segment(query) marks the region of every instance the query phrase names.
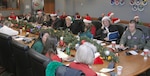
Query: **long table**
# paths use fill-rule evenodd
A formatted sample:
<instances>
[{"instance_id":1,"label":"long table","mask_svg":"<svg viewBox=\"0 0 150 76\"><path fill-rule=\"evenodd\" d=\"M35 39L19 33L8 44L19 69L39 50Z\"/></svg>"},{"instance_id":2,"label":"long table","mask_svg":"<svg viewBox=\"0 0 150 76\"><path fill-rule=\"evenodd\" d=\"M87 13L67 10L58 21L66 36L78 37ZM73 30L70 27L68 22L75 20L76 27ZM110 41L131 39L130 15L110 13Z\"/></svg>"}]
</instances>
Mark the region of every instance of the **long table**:
<instances>
[{"instance_id":1,"label":"long table","mask_svg":"<svg viewBox=\"0 0 150 76\"><path fill-rule=\"evenodd\" d=\"M149 58L146 60L144 60L144 57L140 55L140 52L139 54L134 56L134 55L127 56L125 53L125 51L121 52L119 54L119 60L118 64L117 62L115 66L119 66L118 65L123 66L123 68L121 76L134 76L139 74L149 69L150 67L150 58ZM99 70L102 70L100 69L108 67L109 62L108 62L104 60L104 64L96 64L92 65L92 69L96 72L99 72ZM72 55L74 56L76 51L75 50L71 50L71 55ZM29 34L30 37L35 37L37 38L38 36L33 34ZM24 44L29 46L31 47L34 41L29 44ZM69 64L71 62L62 62L65 64ZM25 35L25 32L24 32L20 35ZM109 75L111 74L107 73L105 74ZM18 41L22 43L24 42L20 41ZM115 67L115 71L116 73L116 69Z\"/></svg>"}]
</instances>

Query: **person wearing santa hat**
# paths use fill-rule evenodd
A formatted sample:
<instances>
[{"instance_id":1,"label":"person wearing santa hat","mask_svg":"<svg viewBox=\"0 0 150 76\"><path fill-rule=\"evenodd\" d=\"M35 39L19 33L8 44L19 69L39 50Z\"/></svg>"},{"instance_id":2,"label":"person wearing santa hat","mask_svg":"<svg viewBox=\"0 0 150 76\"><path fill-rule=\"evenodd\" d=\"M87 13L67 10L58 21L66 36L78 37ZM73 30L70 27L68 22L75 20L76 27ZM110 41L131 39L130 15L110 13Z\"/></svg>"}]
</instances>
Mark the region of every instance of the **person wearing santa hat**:
<instances>
[{"instance_id":1,"label":"person wearing santa hat","mask_svg":"<svg viewBox=\"0 0 150 76\"><path fill-rule=\"evenodd\" d=\"M51 15L50 13L51 18L50 23L50 27L56 30L56 29L60 29L60 27L64 27L63 26L62 22L60 18L58 18L56 13L52 13Z\"/></svg>"},{"instance_id":2,"label":"person wearing santa hat","mask_svg":"<svg viewBox=\"0 0 150 76\"><path fill-rule=\"evenodd\" d=\"M116 32L118 32L118 30L116 26L114 25L112 25L112 23L109 17L108 16L104 16L102 19L102 27L97 30L95 38L101 40L108 41L112 41L107 37L109 33ZM114 38L117 40L118 38L119 37Z\"/></svg>"},{"instance_id":3,"label":"person wearing santa hat","mask_svg":"<svg viewBox=\"0 0 150 76\"><path fill-rule=\"evenodd\" d=\"M28 22L35 22L35 18L36 17L32 16L31 12L28 12L25 16L24 20Z\"/></svg>"},{"instance_id":4,"label":"person wearing santa hat","mask_svg":"<svg viewBox=\"0 0 150 76\"><path fill-rule=\"evenodd\" d=\"M40 9L40 11L37 11L36 23L41 24L44 22L44 18L43 13Z\"/></svg>"},{"instance_id":5,"label":"person wearing santa hat","mask_svg":"<svg viewBox=\"0 0 150 76\"><path fill-rule=\"evenodd\" d=\"M102 21L102 19L105 15L105 13L102 13L100 17L97 19L100 21Z\"/></svg>"},{"instance_id":6,"label":"person wearing santa hat","mask_svg":"<svg viewBox=\"0 0 150 76\"><path fill-rule=\"evenodd\" d=\"M140 19L138 15L135 15L134 18L135 22L136 20L137 25L143 25L143 24L140 20Z\"/></svg>"},{"instance_id":7,"label":"person wearing santa hat","mask_svg":"<svg viewBox=\"0 0 150 76\"><path fill-rule=\"evenodd\" d=\"M120 19L115 17L114 18L114 13L112 12L110 12L109 11L108 16L111 20L113 24L114 23L115 24L120 22Z\"/></svg>"},{"instance_id":8,"label":"person wearing santa hat","mask_svg":"<svg viewBox=\"0 0 150 76\"><path fill-rule=\"evenodd\" d=\"M17 16L16 16L14 12L11 12L10 16L7 18L10 20L16 20L18 23L19 20Z\"/></svg>"},{"instance_id":9,"label":"person wearing santa hat","mask_svg":"<svg viewBox=\"0 0 150 76\"><path fill-rule=\"evenodd\" d=\"M82 31L83 30L83 26L79 24L77 24L77 23L73 21L71 16L67 16L65 19L65 23L63 28L64 30L68 29L68 31L70 31L74 34L76 35Z\"/></svg>"},{"instance_id":10,"label":"person wearing santa hat","mask_svg":"<svg viewBox=\"0 0 150 76\"><path fill-rule=\"evenodd\" d=\"M78 12L76 12L75 15L75 20L81 20L82 18Z\"/></svg>"},{"instance_id":11,"label":"person wearing santa hat","mask_svg":"<svg viewBox=\"0 0 150 76\"><path fill-rule=\"evenodd\" d=\"M96 27L93 25L90 17L86 17L88 18L83 19L84 25L84 32L79 35L82 36L86 36L90 38L94 38L92 37L95 36L96 31Z\"/></svg>"}]
</instances>

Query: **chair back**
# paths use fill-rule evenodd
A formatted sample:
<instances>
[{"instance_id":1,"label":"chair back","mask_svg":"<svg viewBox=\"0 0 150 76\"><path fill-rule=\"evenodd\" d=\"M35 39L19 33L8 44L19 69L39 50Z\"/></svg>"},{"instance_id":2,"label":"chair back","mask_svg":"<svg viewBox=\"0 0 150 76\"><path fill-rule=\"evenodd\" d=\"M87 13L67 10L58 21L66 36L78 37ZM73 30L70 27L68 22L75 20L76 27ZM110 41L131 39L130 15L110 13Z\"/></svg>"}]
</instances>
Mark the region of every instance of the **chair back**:
<instances>
[{"instance_id":1,"label":"chair back","mask_svg":"<svg viewBox=\"0 0 150 76\"><path fill-rule=\"evenodd\" d=\"M58 67L56 71L56 76L85 76L85 75L82 71L78 70L75 69L64 65L63 65L59 67Z\"/></svg>"},{"instance_id":2,"label":"chair back","mask_svg":"<svg viewBox=\"0 0 150 76\"><path fill-rule=\"evenodd\" d=\"M12 41L12 48L14 52L15 62L16 66L15 64L16 68L16 76L32 76L31 65L29 58L28 52L29 48L29 46L24 45L16 41Z\"/></svg>"},{"instance_id":3,"label":"chair back","mask_svg":"<svg viewBox=\"0 0 150 76\"><path fill-rule=\"evenodd\" d=\"M5 68L6 68L7 71L11 73L15 73L15 65L14 67L15 63L14 58L13 51L11 47L11 45L12 37L8 35L1 33L0 34L0 65Z\"/></svg>"},{"instance_id":4,"label":"chair back","mask_svg":"<svg viewBox=\"0 0 150 76\"><path fill-rule=\"evenodd\" d=\"M33 49L29 49L29 54L32 68L33 76L45 76L45 71L48 64L51 60L45 56L37 52Z\"/></svg>"}]
</instances>

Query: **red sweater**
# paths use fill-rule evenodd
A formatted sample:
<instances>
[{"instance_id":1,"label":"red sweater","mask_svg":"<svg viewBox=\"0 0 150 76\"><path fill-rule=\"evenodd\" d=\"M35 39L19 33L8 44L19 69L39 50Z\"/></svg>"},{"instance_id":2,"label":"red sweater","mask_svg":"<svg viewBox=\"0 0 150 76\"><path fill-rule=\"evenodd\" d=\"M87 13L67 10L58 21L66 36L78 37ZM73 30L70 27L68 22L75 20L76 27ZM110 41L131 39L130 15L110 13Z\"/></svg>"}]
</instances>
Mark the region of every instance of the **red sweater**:
<instances>
[{"instance_id":1,"label":"red sweater","mask_svg":"<svg viewBox=\"0 0 150 76\"><path fill-rule=\"evenodd\" d=\"M62 59L60 58L55 54L51 54L51 56L49 56L49 53L46 53L45 56L53 60L54 61L62 62Z\"/></svg>"},{"instance_id":2,"label":"red sweater","mask_svg":"<svg viewBox=\"0 0 150 76\"><path fill-rule=\"evenodd\" d=\"M96 32L96 27L94 25L92 26L90 31L93 36L95 36Z\"/></svg>"},{"instance_id":3,"label":"red sweater","mask_svg":"<svg viewBox=\"0 0 150 76\"><path fill-rule=\"evenodd\" d=\"M73 62L71 63L70 63L69 67L80 70L84 73L85 73L86 76L97 76L97 75L91 68L90 69L88 65L81 63Z\"/></svg>"},{"instance_id":4,"label":"red sweater","mask_svg":"<svg viewBox=\"0 0 150 76\"><path fill-rule=\"evenodd\" d=\"M16 20L17 18L17 16L9 16L9 18L13 19L11 20Z\"/></svg>"}]
</instances>

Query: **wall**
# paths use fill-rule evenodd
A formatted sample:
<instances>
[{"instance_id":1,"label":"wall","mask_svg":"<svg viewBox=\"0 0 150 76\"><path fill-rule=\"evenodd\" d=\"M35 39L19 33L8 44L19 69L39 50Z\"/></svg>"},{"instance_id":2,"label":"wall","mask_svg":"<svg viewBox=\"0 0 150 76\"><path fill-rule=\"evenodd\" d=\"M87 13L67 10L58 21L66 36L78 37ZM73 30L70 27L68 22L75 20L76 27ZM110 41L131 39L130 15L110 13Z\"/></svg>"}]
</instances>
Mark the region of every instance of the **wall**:
<instances>
[{"instance_id":1,"label":"wall","mask_svg":"<svg viewBox=\"0 0 150 76\"><path fill-rule=\"evenodd\" d=\"M61 16L62 12L66 11L66 0L55 0L55 10L59 16L60 14Z\"/></svg>"},{"instance_id":2,"label":"wall","mask_svg":"<svg viewBox=\"0 0 150 76\"><path fill-rule=\"evenodd\" d=\"M102 14L100 13L106 13L106 14L111 11L115 13L115 16L120 18L122 20L129 20L133 18L135 14L136 15L139 15L141 19L141 21L146 22L150 22L149 19L150 21L150 16L148 16L150 12L150 3L149 1L147 6L146 6L144 11L143 12L135 11L137 12L132 11L131 7L129 3L130 0L125 0L126 4L125 2L125 5L122 6L118 5L120 6L112 5L114 6L110 5L110 0L66 0L66 12L70 14L70 15L74 15L75 12L79 12L82 16L86 14L87 13L93 17L98 17ZM57 1L56 6L58 5L62 5L63 4L58 2ZM60 8L58 7L56 7L56 10ZM68 9L69 8L71 9Z\"/></svg>"},{"instance_id":3,"label":"wall","mask_svg":"<svg viewBox=\"0 0 150 76\"><path fill-rule=\"evenodd\" d=\"M4 17L5 16L9 16L10 15L10 11L11 13L12 11L17 15L23 15L21 14L31 12L31 1L33 0L20 0L20 9L18 10L5 10L1 11L0 9L0 13L2 13ZM27 5L27 6L26 7L26 5Z\"/></svg>"}]
</instances>

